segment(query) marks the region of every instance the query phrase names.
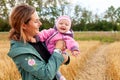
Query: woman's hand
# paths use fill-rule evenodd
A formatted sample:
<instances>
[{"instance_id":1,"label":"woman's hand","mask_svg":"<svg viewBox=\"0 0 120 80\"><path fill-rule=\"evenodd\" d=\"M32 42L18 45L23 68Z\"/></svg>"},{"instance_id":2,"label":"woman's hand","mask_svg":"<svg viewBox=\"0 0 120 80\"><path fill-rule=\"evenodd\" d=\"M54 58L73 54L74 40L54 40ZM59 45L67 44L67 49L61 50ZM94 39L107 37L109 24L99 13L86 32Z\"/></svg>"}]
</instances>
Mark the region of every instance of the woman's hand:
<instances>
[{"instance_id":1,"label":"woman's hand","mask_svg":"<svg viewBox=\"0 0 120 80\"><path fill-rule=\"evenodd\" d=\"M58 40L56 43L55 47L56 49L60 49L62 51L66 49L66 44L64 40Z\"/></svg>"},{"instance_id":2,"label":"woman's hand","mask_svg":"<svg viewBox=\"0 0 120 80\"><path fill-rule=\"evenodd\" d=\"M64 51L66 48L66 44L64 40L58 40L56 43L56 44L55 48L57 49L61 49L59 50ZM68 60L68 55L67 55L63 53L64 54L60 54L62 55L64 59L63 64L67 62Z\"/></svg>"},{"instance_id":3,"label":"woman's hand","mask_svg":"<svg viewBox=\"0 0 120 80\"><path fill-rule=\"evenodd\" d=\"M68 55L64 54L61 55L64 57L63 65L64 64L68 61Z\"/></svg>"}]
</instances>

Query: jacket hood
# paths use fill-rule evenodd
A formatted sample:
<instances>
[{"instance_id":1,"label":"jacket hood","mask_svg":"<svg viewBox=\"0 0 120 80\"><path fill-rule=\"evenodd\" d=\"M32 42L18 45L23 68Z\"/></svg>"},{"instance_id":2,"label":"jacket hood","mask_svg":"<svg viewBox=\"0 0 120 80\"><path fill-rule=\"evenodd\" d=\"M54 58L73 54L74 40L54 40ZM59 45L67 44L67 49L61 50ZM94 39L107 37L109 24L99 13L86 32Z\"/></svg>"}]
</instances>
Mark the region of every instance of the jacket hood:
<instances>
[{"instance_id":1,"label":"jacket hood","mask_svg":"<svg viewBox=\"0 0 120 80\"><path fill-rule=\"evenodd\" d=\"M10 50L8 54L9 56L13 58L19 55L26 54L31 54L38 56L36 57L40 57L39 53L28 43L24 43L23 41L17 41L11 40L10 46L11 46ZM35 54L35 53L36 53L37 54Z\"/></svg>"}]
</instances>

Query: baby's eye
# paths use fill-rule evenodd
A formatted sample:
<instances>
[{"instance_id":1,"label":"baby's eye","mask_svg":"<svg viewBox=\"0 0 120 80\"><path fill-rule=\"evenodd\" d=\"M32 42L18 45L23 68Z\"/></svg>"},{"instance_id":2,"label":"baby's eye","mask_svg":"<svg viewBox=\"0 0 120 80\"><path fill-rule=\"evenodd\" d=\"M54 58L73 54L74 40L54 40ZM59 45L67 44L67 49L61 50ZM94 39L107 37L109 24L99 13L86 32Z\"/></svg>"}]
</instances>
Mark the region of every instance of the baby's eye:
<instances>
[{"instance_id":1,"label":"baby's eye","mask_svg":"<svg viewBox=\"0 0 120 80\"><path fill-rule=\"evenodd\" d=\"M64 23L58 23L62 25Z\"/></svg>"},{"instance_id":2,"label":"baby's eye","mask_svg":"<svg viewBox=\"0 0 120 80\"><path fill-rule=\"evenodd\" d=\"M69 24L64 24L67 26L69 26Z\"/></svg>"}]
</instances>

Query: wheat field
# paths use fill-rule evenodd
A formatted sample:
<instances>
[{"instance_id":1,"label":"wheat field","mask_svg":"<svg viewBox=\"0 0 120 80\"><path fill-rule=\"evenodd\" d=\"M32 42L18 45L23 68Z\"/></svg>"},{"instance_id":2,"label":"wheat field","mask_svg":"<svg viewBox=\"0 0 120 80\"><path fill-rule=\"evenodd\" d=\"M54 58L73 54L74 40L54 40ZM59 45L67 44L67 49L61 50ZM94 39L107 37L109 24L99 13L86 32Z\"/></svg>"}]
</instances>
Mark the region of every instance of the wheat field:
<instances>
[{"instance_id":1,"label":"wheat field","mask_svg":"<svg viewBox=\"0 0 120 80\"><path fill-rule=\"evenodd\" d=\"M107 43L99 41L92 40L86 41L82 41L78 40L77 42L79 43L80 49L80 54L76 57L72 56L70 52L68 51L70 54L71 60L69 65L62 65L60 68L60 70L64 76L65 76L67 80L120 80L120 45L119 47L120 43L119 41L117 41L109 43ZM7 38L8 37L8 33L0 33L0 80L18 80L20 79L20 75L16 67L16 66L12 60L12 59L7 56L7 54L9 50L10 46L9 41ZM80 34L78 33L79 34L74 34L76 35Z\"/></svg>"}]
</instances>

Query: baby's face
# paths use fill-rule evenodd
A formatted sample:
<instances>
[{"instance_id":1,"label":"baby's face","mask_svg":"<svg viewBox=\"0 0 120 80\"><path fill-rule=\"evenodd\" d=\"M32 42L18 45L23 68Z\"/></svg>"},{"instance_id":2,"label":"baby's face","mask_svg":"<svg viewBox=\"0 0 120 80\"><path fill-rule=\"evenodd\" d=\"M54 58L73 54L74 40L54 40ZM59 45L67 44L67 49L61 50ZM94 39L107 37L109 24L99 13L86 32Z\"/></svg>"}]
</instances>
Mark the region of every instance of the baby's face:
<instances>
[{"instance_id":1,"label":"baby's face","mask_svg":"<svg viewBox=\"0 0 120 80\"><path fill-rule=\"evenodd\" d=\"M57 30L62 33L65 33L70 30L71 25L70 24L68 20L64 19L63 19L59 21L57 26Z\"/></svg>"}]
</instances>

